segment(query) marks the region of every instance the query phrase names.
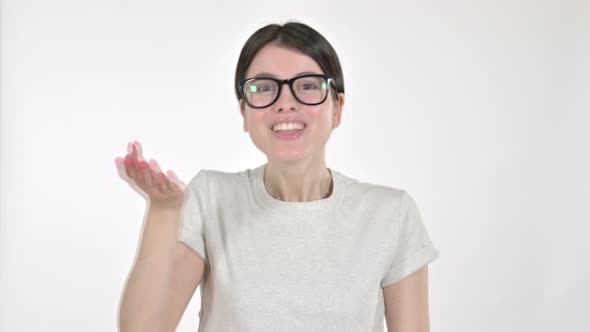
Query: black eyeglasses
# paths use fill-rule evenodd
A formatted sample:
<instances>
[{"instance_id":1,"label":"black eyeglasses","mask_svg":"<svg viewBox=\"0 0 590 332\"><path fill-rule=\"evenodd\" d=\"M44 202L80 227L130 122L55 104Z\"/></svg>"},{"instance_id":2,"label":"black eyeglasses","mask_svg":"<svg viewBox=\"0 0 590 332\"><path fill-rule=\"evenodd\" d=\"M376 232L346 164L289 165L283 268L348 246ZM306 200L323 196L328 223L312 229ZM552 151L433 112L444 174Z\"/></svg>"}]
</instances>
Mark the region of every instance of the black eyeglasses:
<instances>
[{"instance_id":1,"label":"black eyeglasses","mask_svg":"<svg viewBox=\"0 0 590 332\"><path fill-rule=\"evenodd\" d=\"M246 103L252 108L258 109L268 107L277 101L281 93L283 84L288 84L291 91L296 100L305 105L319 105L325 101L329 93L329 87L335 80L323 74L306 74L289 79L281 80L270 77L256 77L243 80L239 82L239 90Z\"/></svg>"}]
</instances>

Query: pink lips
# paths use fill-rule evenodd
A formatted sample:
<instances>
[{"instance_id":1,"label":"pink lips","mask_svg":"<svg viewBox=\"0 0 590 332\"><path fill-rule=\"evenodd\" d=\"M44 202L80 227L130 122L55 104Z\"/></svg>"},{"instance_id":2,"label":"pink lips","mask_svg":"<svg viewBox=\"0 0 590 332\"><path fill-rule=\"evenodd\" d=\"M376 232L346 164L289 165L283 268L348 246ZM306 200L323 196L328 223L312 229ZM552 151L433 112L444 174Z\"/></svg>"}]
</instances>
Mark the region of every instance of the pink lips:
<instances>
[{"instance_id":1,"label":"pink lips","mask_svg":"<svg viewBox=\"0 0 590 332\"><path fill-rule=\"evenodd\" d=\"M286 123L290 122L301 123L305 125L306 127L306 120L305 122L302 118L294 116L288 116L290 117L286 117L273 120L270 125L271 130L276 125L282 123Z\"/></svg>"},{"instance_id":2,"label":"pink lips","mask_svg":"<svg viewBox=\"0 0 590 332\"><path fill-rule=\"evenodd\" d=\"M302 128L304 129L299 130L295 130L279 131L277 132L273 131L273 135L278 138L284 140L295 140L303 135L303 132L308 128L306 127Z\"/></svg>"},{"instance_id":3,"label":"pink lips","mask_svg":"<svg viewBox=\"0 0 590 332\"><path fill-rule=\"evenodd\" d=\"M272 132L274 137L284 140L290 141L295 140L302 136L304 132L307 128L307 124L302 118L293 116L289 116L272 121L270 125L270 129ZM276 132L271 129L276 125L282 123L289 123L287 122L302 123L304 126L304 128L300 130L294 130L280 131Z\"/></svg>"}]
</instances>

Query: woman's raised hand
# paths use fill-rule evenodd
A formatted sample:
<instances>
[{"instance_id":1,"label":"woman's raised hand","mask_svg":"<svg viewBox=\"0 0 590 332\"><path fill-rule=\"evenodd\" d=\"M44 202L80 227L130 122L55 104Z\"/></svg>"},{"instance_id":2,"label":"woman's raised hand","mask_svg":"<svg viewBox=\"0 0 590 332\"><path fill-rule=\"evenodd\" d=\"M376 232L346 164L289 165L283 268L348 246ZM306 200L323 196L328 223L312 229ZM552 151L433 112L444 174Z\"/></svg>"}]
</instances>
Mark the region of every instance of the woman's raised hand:
<instances>
[{"instance_id":1,"label":"woman's raised hand","mask_svg":"<svg viewBox=\"0 0 590 332\"><path fill-rule=\"evenodd\" d=\"M169 208L178 209L182 206L184 199L184 190L186 186L183 182L179 180L174 172L170 170L167 172L168 176L163 173L158 164L154 159L150 159L148 164L142 156L142 148L139 142L135 141L134 143L129 143L127 147L128 152L125 158L117 157L115 161L120 177L127 182L135 190L147 200L151 207Z\"/></svg>"}]
</instances>

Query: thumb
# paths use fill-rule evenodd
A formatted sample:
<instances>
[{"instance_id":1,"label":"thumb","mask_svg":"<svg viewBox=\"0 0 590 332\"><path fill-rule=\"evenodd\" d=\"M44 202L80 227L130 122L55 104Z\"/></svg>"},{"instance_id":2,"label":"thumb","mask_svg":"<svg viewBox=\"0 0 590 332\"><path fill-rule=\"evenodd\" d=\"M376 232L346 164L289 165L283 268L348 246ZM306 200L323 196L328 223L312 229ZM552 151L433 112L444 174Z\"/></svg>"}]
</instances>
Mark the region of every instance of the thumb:
<instances>
[{"instance_id":1,"label":"thumb","mask_svg":"<svg viewBox=\"0 0 590 332\"><path fill-rule=\"evenodd\" d=\"M171 170L168 170L166 174L170 179L170 180L176 184L184 191L186 187L186 184L179 179L176 174L176 173Z\"/></svg>"}]
</instances>

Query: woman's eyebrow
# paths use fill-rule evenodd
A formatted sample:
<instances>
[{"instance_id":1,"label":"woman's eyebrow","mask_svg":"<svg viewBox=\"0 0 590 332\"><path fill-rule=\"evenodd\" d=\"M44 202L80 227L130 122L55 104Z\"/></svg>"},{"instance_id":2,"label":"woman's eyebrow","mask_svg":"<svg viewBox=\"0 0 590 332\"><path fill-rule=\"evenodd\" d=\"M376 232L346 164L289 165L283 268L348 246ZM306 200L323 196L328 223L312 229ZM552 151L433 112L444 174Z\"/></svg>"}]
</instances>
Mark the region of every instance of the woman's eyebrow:
<instances>
[{"instance_id":1,"label":"woman's eyebrow","mask_svg":"<svg viewBox=\"0 0 590 332\"><path fill-rule=\"evenodd\" d=\"M255 77L271 77L276 78L276 75L266 72L261 72L254 76ZM322 74L320 73L308 71L303 71L305 72L300 72L294 75L297 76L311 74Z\"/></svg>"}]
</instances>

